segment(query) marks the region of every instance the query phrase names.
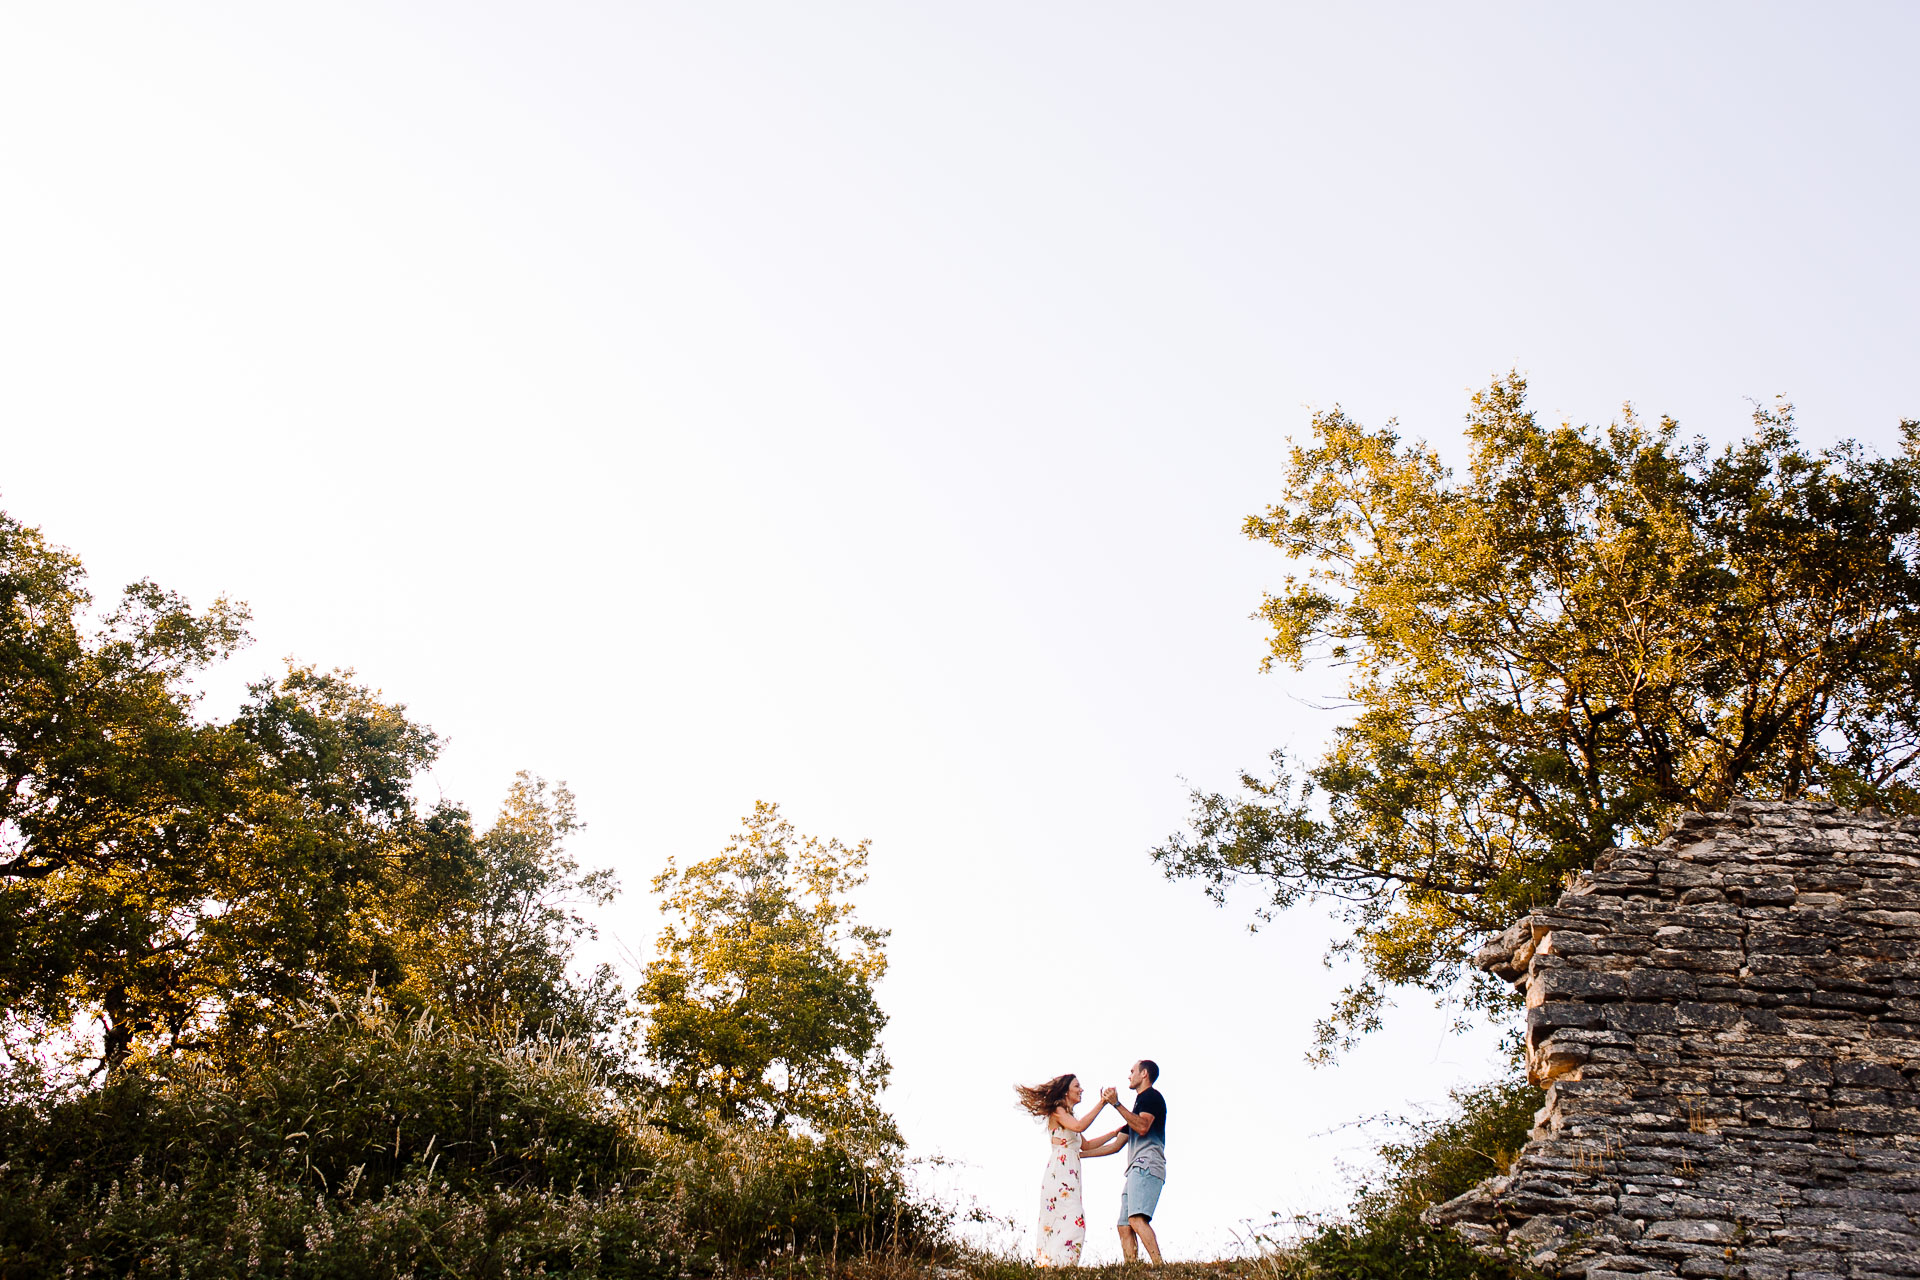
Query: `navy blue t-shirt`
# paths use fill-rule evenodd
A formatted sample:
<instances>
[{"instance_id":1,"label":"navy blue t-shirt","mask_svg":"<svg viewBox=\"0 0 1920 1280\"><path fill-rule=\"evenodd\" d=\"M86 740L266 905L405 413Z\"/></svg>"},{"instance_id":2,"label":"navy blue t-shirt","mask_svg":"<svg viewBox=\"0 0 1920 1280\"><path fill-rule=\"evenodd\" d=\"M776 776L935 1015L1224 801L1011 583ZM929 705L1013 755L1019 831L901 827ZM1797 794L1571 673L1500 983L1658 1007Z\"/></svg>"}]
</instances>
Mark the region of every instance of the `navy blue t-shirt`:
<instances>
[{"instance_id":1,"label":"navy blue t-shirt","mask_svg":"<svg viewBox=\"0 0 1920 1280\"><path fill-rule=\"evenodd\" d=\"M1166 1102L1156 1087L1150 1087L1139 1092L1131 1109L1136 1115L1152 1117L1150 1126L1145 1134L1133 1133L1129 1136L1127 1147L1127 1170L1138 1168L1155 1177L1165 1179Z\"/></svg>"}]
</instances>

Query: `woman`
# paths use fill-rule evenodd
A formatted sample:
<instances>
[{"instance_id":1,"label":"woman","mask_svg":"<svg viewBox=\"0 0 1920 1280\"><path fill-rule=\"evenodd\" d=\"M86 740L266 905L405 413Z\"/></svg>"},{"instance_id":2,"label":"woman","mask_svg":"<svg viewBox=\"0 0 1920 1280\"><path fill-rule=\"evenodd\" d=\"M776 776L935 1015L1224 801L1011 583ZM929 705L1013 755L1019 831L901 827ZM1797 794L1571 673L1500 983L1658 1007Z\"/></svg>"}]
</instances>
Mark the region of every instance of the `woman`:
<instances>
[{"instance_id":1,"label":"woman","mask_svg":"<svg viewBox=\"0 0 1920 1280\"><path fill-rule=\"evenodd\" d=\"M1033 1115L1045 1118L1049 1136L1049 1155L1041 1185L1041 1205L1037 1243L1037 1261L1039 1266L1079 1266L1086 1235L1080 1168L1081 1159L1109 1154L1124 1145L1125 1126L1099 1137L1083 1151L1083 1134L1106 1104L1103 1099L1083 1117L1076 1118L1073 1111L1085 1094L1077 1077L1067 1073L1037 1086L1015 1086L1022 1106Z\"/></svg>"}]
</instances>

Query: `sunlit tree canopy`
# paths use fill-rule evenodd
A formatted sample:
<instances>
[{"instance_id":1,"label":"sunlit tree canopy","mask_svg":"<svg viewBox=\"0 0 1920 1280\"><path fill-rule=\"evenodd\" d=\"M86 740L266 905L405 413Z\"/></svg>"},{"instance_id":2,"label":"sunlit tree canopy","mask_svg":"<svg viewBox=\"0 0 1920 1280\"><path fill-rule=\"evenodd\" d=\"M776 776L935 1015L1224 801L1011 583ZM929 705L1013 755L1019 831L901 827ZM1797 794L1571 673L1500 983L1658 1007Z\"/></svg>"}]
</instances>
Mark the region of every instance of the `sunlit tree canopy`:
<instances>
[{"instance_id":1,"label":"sunlit tree canopy","mask_svg":"<svg viewBox=\"0 0 1920 1280\"><path fill-rule=\"evenodd\" d=\"M877 1104L890 1069L878 1040L886 1022L874 989L886 969L885 931L855 922L850 893L864 882L869 846L801 836L771 803L760 802L722 854L682 867L672 863L654 882L668 920L639 990L648 1011L647 1048L671 1099L730 1118L778 1127L797 1121L819 1131L859 1130L890 1138L894 1129Z\"/></svg>"},{"instance_id":2,"label":"sunlit tree canopy","mask_svg":"<svg viewBox=\"0 0 1920 1280\"><path fill-rule=\"evenodd\" d=\"M1900 454L1878 457L1852 441L1815 451L1798 440L1790 405L1758 409L1750 437L1722 451L1631 414L1604 428L1540 423L1516 374L1474 396L1467 422L1468 468L1456 476L1425 443L1361 425L1337 409L1315 416L1311 441L1294 447L1277 504L1245 521L1246 535L1280 549L1296 569L1258 611L1270 627L1269 667L1328 664L1346 673L1348 715L1322 757L1304 764L1276 754L1270 775L1244 777L1238 794L1195 793L1191 827L1154 851L1169 876L1199 878L1216 897L1237 881L1257 882L1277 909L1314 894L1337 899L1352 930L1334 949L1360 959L1365 972L1319 1031L1325 1051L1376 1025L1390 986L1452 989L1474 941L1554 894L1609 846L1652 840L1679 810L1719 810L1734 796L1816 797L1903 813L1920 810L1920 687L1920 423L1903 422ZM1478 987L1469 998L1497 1004L1500 992Z\"/></svg>"}]
</instances>

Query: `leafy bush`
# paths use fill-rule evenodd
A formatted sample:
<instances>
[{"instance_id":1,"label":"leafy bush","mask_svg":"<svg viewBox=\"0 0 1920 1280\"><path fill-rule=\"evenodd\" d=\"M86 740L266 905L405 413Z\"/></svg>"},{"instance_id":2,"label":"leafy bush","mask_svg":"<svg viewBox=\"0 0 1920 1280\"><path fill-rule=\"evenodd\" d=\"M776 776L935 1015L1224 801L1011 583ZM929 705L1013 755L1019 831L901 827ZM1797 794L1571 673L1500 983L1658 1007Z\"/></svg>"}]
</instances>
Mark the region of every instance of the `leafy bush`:
<instances>
[{"instance_id":1,"label":"leafy bush","mask_svg":"<svg viewBox=\"0 0 1920 1280\"><path fill-rule=\"evenodd\" d=\"M1505 1172L1528 1135L1541 1093L1518 1077L1452 1093L1453 1111L1436 1119L1406 1122L1407 1137L1381 1146L1382 1176L1378 1185L1362 1187L1346 1219L1320 1223L1299 1245L1297 1255L1312 1274L1364 1280L1500 1280L1520 1273L1513 1264L1477 1254L1446 1229L1429 1228L1418 1219L1422 1209L1466 1192L1481 1180Z\"/></svg>"},{"instance_id":2,"label":"leafy bush","mask_svg":"<svg viewBox=\"0 0 1920 1280\"><path fill-rule=\"evenodd\" d=\"M249 1069L221 1073L194 1059L157 1059L24 1122L17 1108L4 1133L12 1150L31 1149L36 1164L49 1169L123 1169L142 1159L149 1175L175 1181L198 1171L211 1159L237 1168L295 1168L317 1191L333 1193L352 1180L362 1192L378 1192L420 1164L459 1189L498 1184L601 1188L629 1179L638 1162L640 1118L613 1100L592 1057L576 1042L483 1032L438 1022L430 1015L400 1016L378 999L362 999L320 1014L264 1046L263 1060Z\"/></svg>"},{"instance_id":3,"label":"leafy bush","mask_svg":"<svg viewBox=\"0 0 1920 1280\"><path fill-rule=\"evenodd\" d=\"M0 1275L283 1276L668 1276L753 1266L778 1253L819 1254L893 1243L919 1249L943 1224L908 1198L890 1152L859 1153L809 1137L709 1123L701 1132L664 1132L631 1094L608 1082L592 1049L572 1040L478 1032L361 999L294 1026L254 1066L221 1074L185 1061L156 1060L125 1071L107 1085L54 1102L13 1101L0 1115Z\"/></svg>"},{"instance_id":4,"label":"leafy bush","mask_svg":"<svg viewBox=\"0 0 1920 1280\"><path fill-rule=\"evenodd\" d=\"M151 1176L138 1160L110 1182L80 1172L59 1179L7 1171L0 1239L0 1265L9 1277L68 1275L357 1277L398 1276L510 1277L545 1273L617 1277L656 1277L680 1274L684 1259L665 1214L643 1201L528 1189L461 1193L419 1168L376 1195L361 1196L351 1184L336 1196L312 1192L297 1180L261 1170L206 1170L177 1183Z\"/></svg>"}]
</instances>

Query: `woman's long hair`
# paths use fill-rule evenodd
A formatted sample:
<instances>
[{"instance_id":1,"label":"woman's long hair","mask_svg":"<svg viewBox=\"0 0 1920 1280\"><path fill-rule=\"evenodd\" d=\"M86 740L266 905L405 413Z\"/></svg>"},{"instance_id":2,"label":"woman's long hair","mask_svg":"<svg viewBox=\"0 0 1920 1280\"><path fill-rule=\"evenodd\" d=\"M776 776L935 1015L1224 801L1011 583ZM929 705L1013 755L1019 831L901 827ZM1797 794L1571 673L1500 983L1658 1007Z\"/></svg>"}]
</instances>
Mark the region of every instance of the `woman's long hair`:
<instances>
[{"instance_id":1,"label":"woman's long hair","mask_svg":"<svg viewBox=\"0 0 1920 1280\"><path fill-rule=\"evenodd\" d=\"M1065 1073L1036 1086L1015 1085L1015 1089L1022 1107L1037 1117L1047 1117L1065 1103L1066 1095L1077 1078L1075 1073Z\"/></svg>"}]
</instances>

